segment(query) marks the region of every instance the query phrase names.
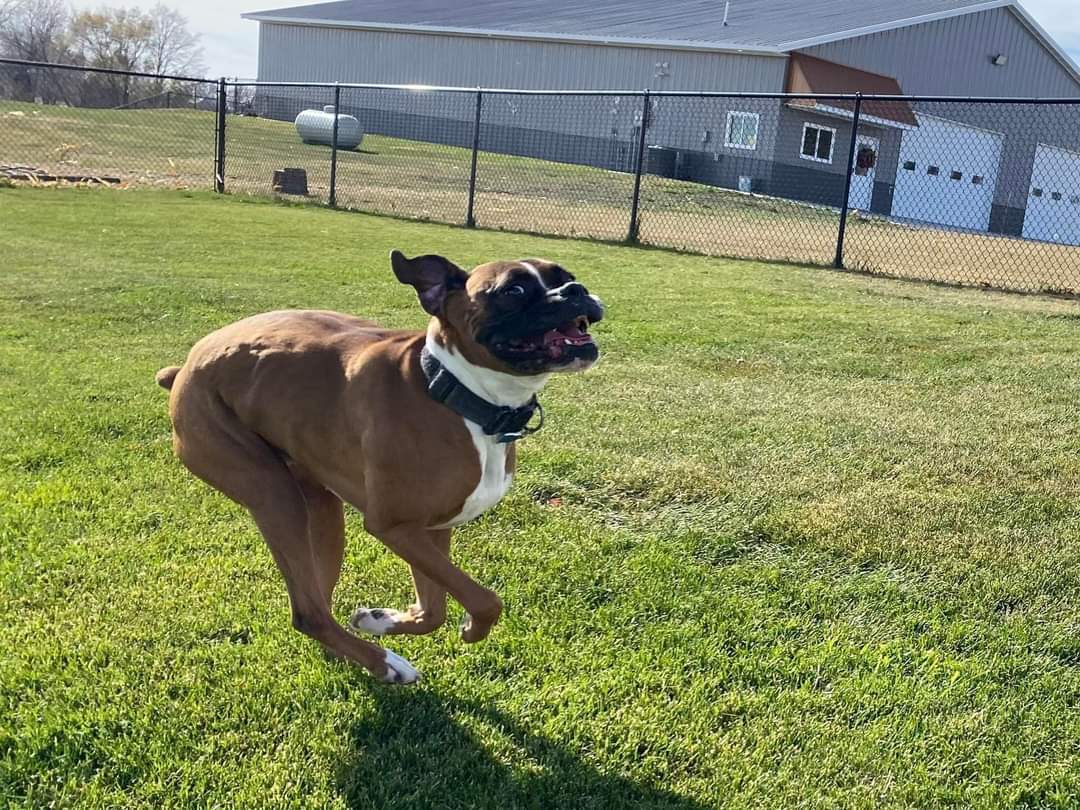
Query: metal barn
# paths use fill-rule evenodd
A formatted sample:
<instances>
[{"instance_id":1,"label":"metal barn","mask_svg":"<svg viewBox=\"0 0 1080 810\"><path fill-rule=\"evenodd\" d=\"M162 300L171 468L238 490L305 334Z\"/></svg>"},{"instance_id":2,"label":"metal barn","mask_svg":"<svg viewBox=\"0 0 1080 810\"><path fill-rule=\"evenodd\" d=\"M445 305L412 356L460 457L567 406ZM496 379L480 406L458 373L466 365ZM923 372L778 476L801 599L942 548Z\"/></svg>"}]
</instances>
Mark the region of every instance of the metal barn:
<instances>
[{"instance_id":1,"label":"metal barn","mask_svg":"<svg viewBox=\"0 0 1080 810\"><path fill-rule=\"evenodd\" d=\"M903 93L923 96L1080 98L1080 70L1022 6L1011 0L866 0L858 4L837 0L807 4L793 0L671 0L663 4L641 0L481 0L461 5L422 0L341 0L247 14L260 25L259 80L268 81L350 82L528 89ZM858 135L851 205L876 213L948 226L1080 244L1080 122L1064 118L1065 108L927 102L883 105L864 111ZM653 102L666 108L646 134L657 163L685 179L826 205L840 204L853 115L850 107L760 99L696 100L659 97ZM642 115L616 99L581 98L540 101L503 99L487 113L496 151L625 169ZM472 107L381 94L368 111L390 134L455 143L465 140Z\"/></svg>"}]
</instances>

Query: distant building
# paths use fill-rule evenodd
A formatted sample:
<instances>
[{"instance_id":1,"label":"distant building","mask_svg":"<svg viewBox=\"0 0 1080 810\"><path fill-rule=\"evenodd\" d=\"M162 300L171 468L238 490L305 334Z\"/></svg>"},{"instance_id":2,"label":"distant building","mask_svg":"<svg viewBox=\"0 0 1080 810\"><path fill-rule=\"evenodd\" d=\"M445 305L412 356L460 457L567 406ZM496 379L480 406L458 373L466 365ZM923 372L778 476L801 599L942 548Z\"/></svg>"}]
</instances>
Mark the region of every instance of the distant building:
<instances>
[{"instance_id":1,"label":"distant building","mask_svg":"<svg viewBox=\"0 0 1080 810\"><path fill-rule=\"evenodd\" d=\"M811 4L794 0L647 0L473 0L463 5L417 0L343 0L244 15L260 23L259 79L266 81L328 81L533 89L705 90L739 92L872 92L938 96L1049 97L1080 98L1080 69L1020 5L1010 0L820 0ZM873 212L958 227L1080 244L1080 108L927 103L865 104L858 136L851 205ZM646 124L653 170L691 180L834 206L841 200L853 105L735 98L719 102L659 97ZM535 99L523 96L491 98L484 109L484 149L626 170L631 166L642 116L639 100L624 98ZM369 131L468 145L473 111L471 97L403 97L357 92L350 106L368 111Z\"/></svg>"}]
</instances>

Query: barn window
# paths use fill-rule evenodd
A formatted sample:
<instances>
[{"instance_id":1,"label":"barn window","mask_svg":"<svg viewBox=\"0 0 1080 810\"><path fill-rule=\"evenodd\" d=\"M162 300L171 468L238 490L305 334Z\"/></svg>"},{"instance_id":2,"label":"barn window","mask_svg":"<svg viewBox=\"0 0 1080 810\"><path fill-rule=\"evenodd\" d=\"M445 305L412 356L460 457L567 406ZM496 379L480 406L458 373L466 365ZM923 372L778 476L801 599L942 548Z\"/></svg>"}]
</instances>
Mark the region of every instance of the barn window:
<instances>
[{"instance_id":1,"label":"barn window","mask_svg":"<svg viewBox=\"0 0 1080 810\"><path fill-rule=\"evenodd\" d=\"M820 162L832 163L833 147L836 131L835 129L808 123L804 123L802 144L800 156L804 159Z\"/></svg>"},{"instance_id":2,"label":"barn window","mask_svg":"<svg viewBox=\"0 0 1080 810\"><path fill-rule=\"evenodd\" d=\"M759 113L739 111L729 111L727 115L725 147L751 150L756 149L758 136L759 120Z\"/></svg>"},{"instance_id":3,"label":"barn window","mask_svg":"<svg viewBox=\"0 0 1080 810\"><path fill-rule=\"evenodd\" d=\"M982 185L984 181L983 176L977 175L973 175L971 181L973 185Z\"/></svg>"},{"instance_id":4,"label":"barn window","mask_svg":"<svg viewBox=\"0 0 1080 810\"><path fill-rule=\"evenodd\" d=\"M927 169L927 174L933 176L938 176L940 171L938 166L929 166Z\"/></svg>"},{"instance_id":5,"label":"barn window","mask_svg":"<svg viewBox=\"0 0 1080 810\"><path fill-rule=\"evenodd\" d=\"M1037 187L1033 187L1031 192L1031 196L1038 198L1043 196L1043 190Z\"/></svg>"},{"instance_id":6,"label":"barn window","mask_svg":"<svg viewBox=\"0 0 1080 810\"><path fill-rule=\"evenodd\" d=\"M1054 201L1060 201L1062 198L1062 194L1059 192L1052 192L1051 195L1051 199Z\"/></svg>"},{"instance_id":7,"label":"barn window","mask_svg":"<svg viewBox=\"0 0 1080 810\"><path fill-rule=\"evenodd\" d=\"M954 170L950 174L950 179L956 181L962 180L962 172Z\"/></svg>"},{"instance_id":8,"label":"barn window","mask_svg":"<svg viewBox=\"0 0 1080 810\"><path fill-rule=\"evenodd\" d=\"M903 165L903 169L909 171L913 171L916 169L916 165L915 161L906 161Z\"/></svg>"}]
</instances>

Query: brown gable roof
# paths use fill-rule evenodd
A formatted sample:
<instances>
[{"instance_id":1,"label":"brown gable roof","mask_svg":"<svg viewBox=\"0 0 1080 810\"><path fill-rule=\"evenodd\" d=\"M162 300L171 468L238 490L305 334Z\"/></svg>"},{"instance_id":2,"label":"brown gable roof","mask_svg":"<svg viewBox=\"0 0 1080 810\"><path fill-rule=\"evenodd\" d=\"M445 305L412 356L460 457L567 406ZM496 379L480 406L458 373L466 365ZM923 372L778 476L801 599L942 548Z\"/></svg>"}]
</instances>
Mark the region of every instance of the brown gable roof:
<instances>
[{"instance_id":1,"label":"brown gable roof","mask_svg":"<svg viewBox=\"0 0 1080 810\"><path fill-rule=\"evenodd\" d=\"M861 92L865 94L886 95L899 95L903 92L897 80L891 77L860 70L801 53L794 53L790 55L785 90L790 93L812 93L817 94ZM918 123L910 104L904 101L863 101L861 114L888 123L909 127L917 127ZM854 111L854 100L824 100L804 99L792 101L792 106L808 109L842 111L850 117Z\"/></svg>"}]
</instances>

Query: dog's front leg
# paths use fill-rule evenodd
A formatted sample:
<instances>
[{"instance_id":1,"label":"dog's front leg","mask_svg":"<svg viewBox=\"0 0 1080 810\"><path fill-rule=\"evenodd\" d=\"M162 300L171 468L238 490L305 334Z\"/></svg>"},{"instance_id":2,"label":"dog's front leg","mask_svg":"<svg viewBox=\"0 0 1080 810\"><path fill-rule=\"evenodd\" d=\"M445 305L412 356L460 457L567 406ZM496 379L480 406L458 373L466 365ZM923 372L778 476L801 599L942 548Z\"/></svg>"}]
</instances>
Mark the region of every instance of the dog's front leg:
<instances>
[{"instance_id":1,"label":"dog's front leg","mask_svg":"<svg viewBox=\"0 0 1080 810\"><path fill-rule=\"evenodd\" d=\"M448 554L449 533L446 534L446 551L431 539L431 531L421 526L399 524L391 527L372 525L369 521L364 528L410 565L415 572L446 591L463 606L468 614L462 628L462 639L469 643L479 641L486 637L501 615L503 603L494 592L478 584L451 561Z\"/></svg>"},{"instance_id":2,"label":"dog's front leg","mask_svg":"<svg viewBox=\"0 0 1080 810\"><path fill-rule=\"evenodd\" d=\"M413 566L412 573L416 595L416 603L404 611L382 608L357 607L349 620L350 628L377 635L412 634L417 635L430 633L442 626L446 619L446 588ZM428 540L443 554L449 557L451 532L450 528L427 531Z\"/></svg>"}]
</instances>

